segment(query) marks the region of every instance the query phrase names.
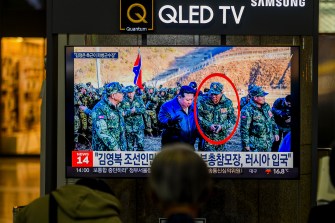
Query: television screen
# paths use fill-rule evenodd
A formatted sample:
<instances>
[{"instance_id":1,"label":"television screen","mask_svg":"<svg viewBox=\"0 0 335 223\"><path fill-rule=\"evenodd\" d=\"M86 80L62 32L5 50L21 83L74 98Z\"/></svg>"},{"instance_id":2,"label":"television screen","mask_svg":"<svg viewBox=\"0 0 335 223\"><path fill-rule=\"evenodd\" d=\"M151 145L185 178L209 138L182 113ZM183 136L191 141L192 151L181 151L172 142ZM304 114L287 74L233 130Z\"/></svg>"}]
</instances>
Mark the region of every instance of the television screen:
<instances>
[{"instance_id":1,"label":"television screen","mask_svg":"<svg viewBox=\"0 0 335 223\"><path fill-rule=\"evenodd\" d=\"M213 177L230 178L264 178L297 179L299 175L299 109L300 105L299 94L299 48L290 46L283 47L247 46L66 46L66 177L146 177L150 172L150 165L157 152L169 143L178 142L189 143L205 161Z\"/></svg>"}]
</instances>

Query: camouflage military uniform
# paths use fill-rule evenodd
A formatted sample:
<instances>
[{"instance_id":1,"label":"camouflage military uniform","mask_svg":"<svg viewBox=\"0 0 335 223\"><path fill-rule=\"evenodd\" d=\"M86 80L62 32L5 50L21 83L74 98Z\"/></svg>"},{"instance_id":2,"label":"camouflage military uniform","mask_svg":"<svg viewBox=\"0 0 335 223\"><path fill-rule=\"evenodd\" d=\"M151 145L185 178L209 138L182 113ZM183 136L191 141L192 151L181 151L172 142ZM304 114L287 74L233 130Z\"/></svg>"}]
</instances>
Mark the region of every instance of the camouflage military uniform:
<instances>
[{"instance_id":1,"label":"camouflage military uniform","mask_svg":"<svg viewBox=\"0 0 335 223\"><path fill-rule=\"evenodd\" d=\"M217 82L213 82L211 85L211 89L208 95L200 97L199 96L197 105L198 113L198 117L200 126L203 132L208 138L212 140L219 141L224 139L228 136L228 132L231 127L235 125L236 121L236 117L234 111L232 101L222 94L222 96L218 104L214 104L211 98L211 94L221 94L223 89L223 85ZM220 145L214 145L210 143L203 139L202 146L200 150L207 151L224 151L224 144ZM214 132L210 129L213 124L222 126L222 130L217 133Z\"/></svg>"},{"instance_id":2,"label":"camouflage military uniform","mask_svg":"<svg viewBox=\"0 0 335 223\"><path fill-rule=\"evenodd\" d=\"M158 103L156 110L157 114L159 112L160 108L162 105L163 104L167 101L167 89L165 88L161 88L159 91L158 97L158 101L157 105Z\"/></svg>"},{"instance_id":3,"label":"camouflage military uniform","mask_svg":"<svg viewBox=\"0 0 335 223\"><path fill-rule=\"evenodd\" d=\"M249 84L248 87L248 95L243 97L241 97L240 102L240 109L242 109L245 105L249 103L250 99L250 95L249 95L251 90L252 90L255 85L253 84Z\"/></svg>"},{"instance_id":4,"label":"camouflage military uniform","mask_svg":"<svg viewBox=\"0 0 335 223\"><path fill-rule=\"evenodd\" d=\"M153 134L157 132L158 128L158 124L157 115L156 109L158 104L158 97L155 93L155 89L152 87L148 87L148 92L146 97L147 99L146 107L145 120L146 132L147 132L149 136L153 136ZM150 93L150 89L153 89L153 92Z\"/></svg>"},{"instance_id":5,"label":"camouflage military uniform","mask_svg":"<svg viewBox=\"0 0 335 223\"><path fill-rule=\"evenodd\" d=\"M100 97L96 91L92 86L87 90L87 107L86 111L84 111L87 116L87 134L86 134L88 139L91 140L92 138L92 122L91 109L100 101Z\"/></svg>"},{"instance_id":6,"label":"camouflage military uniform","mask_svg":"<svg viewBox=\"0 0 335 223\"><path fill-rule=\"evenodd\" d=\"M132 100L127 96L122 102L120 106L123 111L125 122L126 128L127 150L130 151L134 151L134 147L136 144L137 148L137 151L143 151L144 145L144 130L145 126L144 124L143 115L145 112L145 106L141 98L142 97L136 97ZM128 86L126 87L127 93L134 92L135 90L133 86Z\"/></svg>"},{"instance_id":7,"label":"camouflage military uniform","mask_svg":"<svg viewBox=\"0 0 335 223\"><path fill-rule=\"evenodd\" d=\"M176 89L174 88L168 88L167 93L167 101L172 100L176 95Z\"/></svg>"},{"instance_id":8,"label":"camouflage military uniform","mask_svg":"<svg viewBox=\"0 0 335 223\"><path fill-rule=\"evenodd\" d=\"M74 142L77 143L78 141L79 133L81 125L80 119L79 116L79 107L81 104L81 102L79 101L77 89L75 86L74 93Z\"/></svg>"},{"instance_id":9,"label":"camouflage military uniform","mask_svg":"<svg viewBox=\"0 0 335 223\"><path fill-rule=\"evenodd\" d=\"M86 96L86 89L84 84L78 84L77 90L78 88L77 97L78 103L79 105L88 106L88 97ZM79 116L81 124L81 131L80 131L85 137L88 127L88 118L86 114L83 111L79 110ZM82 89L84 89L85 91L82 92Z\"/></svg>"},{"instance_id":10,"label":"camouflage military uniform","mask_svg":"<svg viewBox=\"0 0 335 223\"><path fill-rule=\"evenodd\" d=\"M250 151L266 152L270 152L272 144L274 140L274 135L278 135L278 128L276 124L270 107L268 103L263 104L261 107L258 107L256 103L252 100L241 110L241 123L240 127L242 143L242 148L250 147ZM254 91L262 91L258 86Z\"/></svg>"},{"instance_id":11,"label":"camouflage military uniform","mask_svg":"<svg viewBox=\"0 0 335 223\"><path fill-rule=\"evenodd\" d=\"M240 102L240 109L242 109L245 105L249 103L250 99L249 96L243 96L245 97L241 97Z\"/></svg>"},{"instance_id":12,"label":"camouflage military uniform","mask_svg":"<svg viewBox=\"0 0 335 223\"><path fill-rule=\"evenodd\" d=\"M125 125L123 117L122 112L118 107L114 105L109 101L108 96L113 93L121 92L121 85L117 82L113 82L106 85L105 88L102 99L95 105L91 113L93 122L92 133L92 147L94 151L118 151L126 149L126 144L124 132L125 128Z\"/></svg>"}]
</instances>

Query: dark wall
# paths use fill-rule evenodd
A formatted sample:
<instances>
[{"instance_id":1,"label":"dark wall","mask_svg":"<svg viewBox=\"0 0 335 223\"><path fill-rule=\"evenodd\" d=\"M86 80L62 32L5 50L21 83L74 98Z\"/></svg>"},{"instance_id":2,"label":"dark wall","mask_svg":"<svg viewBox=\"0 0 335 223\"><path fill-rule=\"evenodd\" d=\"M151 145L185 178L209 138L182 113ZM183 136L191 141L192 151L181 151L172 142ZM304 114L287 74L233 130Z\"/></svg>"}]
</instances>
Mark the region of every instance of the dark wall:
<instances>
[{"instance_id":1,"label":"dark wall","mask_svg":"<svg viewBox=\"0 0 335 223\"><path fill-rule=\"evenodd\" d=\"M2 0L0 3L0 37L46 37L46 19L45 0L40 0L36 1L35 0L36 4L29 4L29 1L25 0Z\"/></svg>"}]
</instances>

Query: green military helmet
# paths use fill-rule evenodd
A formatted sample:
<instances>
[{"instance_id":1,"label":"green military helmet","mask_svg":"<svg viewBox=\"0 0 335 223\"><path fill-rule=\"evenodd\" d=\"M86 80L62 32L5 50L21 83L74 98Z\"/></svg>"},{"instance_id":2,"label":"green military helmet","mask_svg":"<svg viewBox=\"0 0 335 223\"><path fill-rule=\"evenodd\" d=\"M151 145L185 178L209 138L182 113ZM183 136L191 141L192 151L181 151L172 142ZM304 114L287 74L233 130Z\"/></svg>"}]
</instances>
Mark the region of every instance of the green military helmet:
<instances>
[{"instance_id":1,"label":"green military helmet","mask_svg":"<svg viewBox=\"0 0 335 223\"><path fill-rule=\"evenodd\" d=\"M168 88L164 88L164 87L159 90L159 95L162 96L166 96L168 94L167 89ZM162 94L163 93L165 94Z\"/></svg>"},{"instance_id":2,"label":"green military helmet","mask_svg":"<svg viewBox=\"0 0 335 223\"><path fill-rule=\"evenodd\" d=\"M261 87L257 86L254 86L250 91L249 93L251 97L256 97L254 96L259 97L263 97L267 95L268 93L264 91Z\"/></svg>"},{"instance_id":3,"label":"green military helmet","mask_svg":"<svg viewBox=\"0 0 335 223\"><path fill-rule=\"evenodd\" d=\"M114 93L122 93L122 89L123 91L121 84L118 82L113 82L106 84L104 88L104 93L108 95L110 95Z\"/></svg>"},{"instance_id":4,"label":"green military helmet","mask_svg":"<svg viewBox=\"0 0 335 223\"><path fill-rule=\"evenodd\" d=\"M156 90L154 86L148 86L146 89L147 94L148 93L153 93L151 94L155 93ZM149 91L152 89L152 92Z\"/></svg>"},{"instance_id":5,"label":"green military helmet","mask_svg":"<svg viewBox=\"0 0 335 223\"><path fill-rule=\"evenodd\" d=\"M154 103L150 101L146 104L146 109L149 110L151 110L155 108L155 103Z\"/></svg>"},{"instance_id":6,"label":"green military helmet","mask_svg":"<svg viewBox=\"0 0 335 223\"><path fill-rule=\"evenodd\" d=\"M168 89L164 87L163 86L160 90L160 92L163 92L167 93Z\"/></svg>"},{"instance_id":7,"label":"green military helmet","mask_svg":"<svg viewBox=\"0 0 335 223\"><path fill-rule=\"evenodd\" d=\"M77 90L79 91L83 88L87 89L86 88L86 87L83 83L79 83L77 86Z\"/></svg>"},{"instance_id":8,"label":"green military helmet","mask_svg":"<svg viewBox=\"0 0 335 223\"><path fill-rule=\"evenodd\" d=\"M135 87L130 85L125 87L125 92L127 93L131 93L135 91Z\"/></svg>"},{"instance_id":9,"label":"green military helmet","mask_svg":"<svg viewBox=\"0 0 335 223\"><path fill-rule=\"evenodd\" d=\"M211 83L210 87L209 94L222 94L223 88L223 84L222 84L218 82L214 82L212 83Z\"/></svg>"},{"instance_id":10,"label":"green military helmet","mask_svg":"<svg viewBox=\"0 0 335 223\"><path fill-rule=\"evenodd\" d=\"M248 87L248 91L250 94L250 91L257 85L253 84L249 84Z\"/></svg>"}]
</instances>

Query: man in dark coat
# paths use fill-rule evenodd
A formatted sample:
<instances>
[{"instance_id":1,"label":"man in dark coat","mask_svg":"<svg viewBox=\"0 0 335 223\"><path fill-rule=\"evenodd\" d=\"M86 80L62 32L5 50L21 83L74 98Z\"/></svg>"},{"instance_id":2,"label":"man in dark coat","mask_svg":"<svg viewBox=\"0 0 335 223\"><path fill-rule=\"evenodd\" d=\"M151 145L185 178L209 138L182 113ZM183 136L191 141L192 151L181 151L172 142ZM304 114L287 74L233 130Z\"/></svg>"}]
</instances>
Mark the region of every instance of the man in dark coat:
<instances>
[{"instance_id":1,"label":"man in dark coat","mask_svg":"<svg viewBox=\"0 0 335 223\"><path fill-rule=\"evenodd\" d=\"M182 142L187 143L194 146L198 134L196 126L194 117L193 102L195 91L192 87L188 86L182 86L177 96L171 100L166 102L162 105L158 115L159 122L163 128L162 137L162 145L169 143L178 142Z\"/></svg>"}]
</instances>

